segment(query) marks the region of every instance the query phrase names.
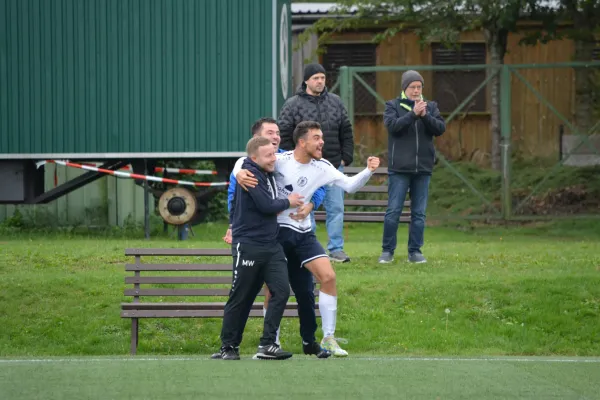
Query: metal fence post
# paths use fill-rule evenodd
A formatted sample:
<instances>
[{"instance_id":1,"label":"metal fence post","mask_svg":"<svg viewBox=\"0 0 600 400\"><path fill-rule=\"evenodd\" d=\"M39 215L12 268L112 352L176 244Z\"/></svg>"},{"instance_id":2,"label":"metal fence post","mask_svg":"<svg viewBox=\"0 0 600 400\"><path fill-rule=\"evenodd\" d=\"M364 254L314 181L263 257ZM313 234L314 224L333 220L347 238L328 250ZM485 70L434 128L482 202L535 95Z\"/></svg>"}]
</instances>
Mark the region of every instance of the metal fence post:
<instances>
[{"instance_id":1,"label":"metal fence post","mask_svg":"<svg viewBox=\"0 0 600 400\"><path fill-rule=\"evenodd\" d=\"M339 78L340 82L340 96L347 110L350 122L354 125L354 114L353 99L352 78L352 74L349 67L345 66L341 66L339 72L340 74Z\"/></svg>"},{"instance_id":2,"label":"metal fence post","mask_svg":"<svg viewBox=\"0 0 600 400\"><path fill-rule=\"evenodd\" d=\"M501 101L500 102L501 132L502 168L502 205L503 219L508 220L511 216L512 201L511 194L511 117L511 71L507 65L502 65L500 80Z\"/></svg>"}]
</instances>

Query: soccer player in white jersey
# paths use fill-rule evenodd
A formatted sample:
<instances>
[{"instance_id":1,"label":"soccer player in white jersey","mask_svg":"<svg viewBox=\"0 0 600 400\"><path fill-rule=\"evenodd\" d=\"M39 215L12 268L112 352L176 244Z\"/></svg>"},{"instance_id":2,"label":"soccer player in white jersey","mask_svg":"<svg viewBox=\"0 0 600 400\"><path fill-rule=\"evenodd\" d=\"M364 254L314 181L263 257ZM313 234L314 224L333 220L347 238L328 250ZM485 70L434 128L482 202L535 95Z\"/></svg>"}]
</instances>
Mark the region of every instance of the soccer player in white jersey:
<instances>
[{"instance_id":1,"label":"soccer player in white jersey","mask_svg":"<svg viewBox=\"0 0 600 400\"><path fill-rule=\"evenodd\" d=\"M336 327L337 307L337 293L336 276L328 256L312 231L310 216L300 220L296 217L294 208L290 208L278 215L279 230L278 241L283 246L288 262L288 270L291 285L298 303L298 311L301 322L301 332L303 344L310 343L307 334L311 333L313 340L317 327L314 306L314 294L312 290L307 290L313 274L320 283L319 306L322 320L323 338L320 345L337 357L344 357L349 354L340 347L334 336ZM366 169L352 177L346 176L327 161L322 159L323 137L320 124L314 121L304 121L297 125L292 136L296 144L295 150L278 154L274 173L279 198L285 198L292 192L297 193L306 198L310 198L315 190L325 185L334 184L351 193L355 192L366 184L379 164L378 157L369 157ZM256 181L249 172L241 169L241 161L237 162L233 172L238 182L242 187L254 187ZM312 332L302 332L302 326L311 328Z\"/></svg>"}]
</instances>

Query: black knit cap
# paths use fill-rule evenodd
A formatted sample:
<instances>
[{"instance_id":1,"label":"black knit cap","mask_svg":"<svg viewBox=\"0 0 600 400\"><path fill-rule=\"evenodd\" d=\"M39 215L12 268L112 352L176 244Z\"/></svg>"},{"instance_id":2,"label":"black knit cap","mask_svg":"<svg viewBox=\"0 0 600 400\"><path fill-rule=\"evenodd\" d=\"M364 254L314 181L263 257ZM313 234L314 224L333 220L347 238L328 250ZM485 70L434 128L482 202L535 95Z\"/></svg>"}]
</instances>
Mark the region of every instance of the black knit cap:
<instances>
[{"instance_id":1,"label":"black knit cap","mask_svg":"<svg viewBox=\"0 0 600 400\"><path fill-rule=\"evenodd\" d=\"M305 66L304 71L304 77L303 81L307 81L308 80L314 75L318 73L321 73L326 74L326 72L324 68L321 64L316 63L312 63Z\"/></svg>"}]
</instances>

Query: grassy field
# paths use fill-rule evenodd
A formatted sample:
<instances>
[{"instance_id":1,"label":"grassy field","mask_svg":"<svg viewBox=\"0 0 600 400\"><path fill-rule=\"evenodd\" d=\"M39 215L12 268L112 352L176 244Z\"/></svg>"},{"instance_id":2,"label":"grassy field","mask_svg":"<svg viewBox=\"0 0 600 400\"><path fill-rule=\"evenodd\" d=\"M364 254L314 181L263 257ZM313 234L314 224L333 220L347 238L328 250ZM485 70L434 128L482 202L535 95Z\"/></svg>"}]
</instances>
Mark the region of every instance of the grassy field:
<instances>
[{"instance_id":1,"label":"grassy field","mask_svg":"<svg viewBox=\"0 0 600 400\"><path fill-rule=\"evenodd\" d=\"M353 263L337 265L340 295L337 336L347 339L348 360L315 360L302 356L297 319L285 319L282 325L282 343L296 355L289 361L273 363L250 360L259 339L262 318L249 321L242 346L242 362L229 363L207 359L209 354L219 346L220 319L142 320L138 357L129 358L130 322L119 317L119 304L124 300L124 264L129 261L123 254L126 247L227 247L220 239L226 226L213 223L195 228L196 236L183 243L163 236L143 241L141 232L103 235L65 233L48 235L3 229L0 233L0 399L68 399L255 398L261 396L303 398L314 395L330 398L533 399L543 398L578 399L598 398L600 369L600 230L595 221L565 221L516 227L462 225L427 228L425 253L430 263L412 266L405 261L406 226L400 228L397 261L389 265L377 265L382 229L380 224L349 225L346 246ZM327 242L323 226L318 227L321 241Z\"/></svg>"},{"instance_id":2,"label":"grassy field","mask_svg":"<svg viewBox=\"0 0 600 400\"><path fill-rule=\"evenodd\" d=\"M600 323L600 233L594 223L579 222L520 228L429 228L424 252L431 262L423 265L411 265L404 261L405 226L399 232L400 249L395 264L377 265L382 227L378 224L350 226L347 230L347 249L354 262L337 266L340 295L337 336L347 339L346 347L350 354L415 355L554 355L581 356L600 355L600 343L597 339ZM69 235L38 236L21 233L0 237L0 302L4 305L0 318L0 356L124 355L128 352L130 323L119 317L119 303L130 300L123 296L126 257L122 254L125 247L226 247L220 240L224 229L221 224L196 227L195 236L184 242L161 238L151 240ZM221 320L215 319L142 320L139 352L143 355L207 354L218 347ZM284 346L297 353L301 350L297 319L286 319L281 327ZM241 352L248 355L254 351L261 329L260 319L250 320ZM319 237L325 243L324 228L319 227Z\"/></svg>"},{"instance_id":3,"label":"grassy field","mask_svg":"<svg viewBox=\"0 0 600 400\"><path fill-rule=\"evenodd\" d=\"M329 360L311 360L304 357L295 358L282 362L243 360L239 362L214 361L199 357L141 357L136 359L110 358L69 358L0 362L0 391L3 399L77 400L82 399L211 399L216 398L239 399L273 398L292 399L320 398L327 399L364 399L383 398L406 399L562 399L597 399L600 388L600 359L449 359L364 358Z\"/></svg>"}]
</instances>

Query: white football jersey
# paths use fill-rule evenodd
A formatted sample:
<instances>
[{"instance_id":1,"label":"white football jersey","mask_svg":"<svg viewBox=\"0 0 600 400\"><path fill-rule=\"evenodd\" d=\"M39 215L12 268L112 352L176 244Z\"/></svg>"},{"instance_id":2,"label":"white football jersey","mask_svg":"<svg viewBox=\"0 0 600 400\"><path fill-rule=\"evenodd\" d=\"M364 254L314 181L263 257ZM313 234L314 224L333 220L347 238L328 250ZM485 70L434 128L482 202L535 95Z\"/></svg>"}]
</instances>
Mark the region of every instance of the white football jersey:
<instances>
[{"instance_id":1,"label":"white football jersey","mask_svg":"<svg viewBox=\"0 0 600 400\"><path fill-rule=\"evenodd\" d=\"M310 201L315 191L321 187L332 184L340 187L350 193L355 192L366 184L373 173L366 168L358 174L352 177L346 176L325 159L317 160L313 159L306 165L295 160L293 151L277 154L274 174L279 198L287 198L290 194L295 193L302 195L305 203ZM296 208L291 208L278 215L279 226L286 227L301 232L309 232L312 226L310 216L300 221L293 220L289 215L296 212Z\"/></svg>"},{"instance_id":2,"label":"white football jersey","mask_svg":"<svg viewBox=\"0 0 600 400\"><path fill-rule=\"evenodd\" d=\"M293 193L297 193L302 196L305 203L310 201L315 191L321 187L333 184L352 194L365 185L373 174L368 168L351 177L346 176L325 159L317 160L313 159L306 165L295 160L293 150L288 152L276 154L277 158L274 175L277 186L278 198L286 198ZM299 232L309 232L312 226L310 216L300 221L290 218L290 214L296 213L297 208L289 208L281 213L278 217L278 222L280 226L292 229ZM237 161L233 171L234 177L240 170L245 157Z\"/></svg>"}]
</instances>

